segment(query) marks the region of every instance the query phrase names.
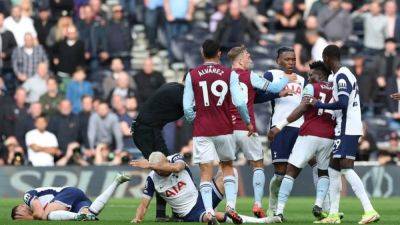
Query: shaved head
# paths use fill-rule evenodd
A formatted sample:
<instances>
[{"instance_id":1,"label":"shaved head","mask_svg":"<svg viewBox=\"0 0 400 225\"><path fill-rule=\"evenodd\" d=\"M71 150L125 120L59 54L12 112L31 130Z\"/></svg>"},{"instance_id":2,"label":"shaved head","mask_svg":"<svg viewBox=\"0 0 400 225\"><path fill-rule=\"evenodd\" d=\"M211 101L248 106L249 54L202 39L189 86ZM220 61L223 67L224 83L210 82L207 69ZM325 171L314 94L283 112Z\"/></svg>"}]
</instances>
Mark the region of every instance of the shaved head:
<instances>
[{"instance_id":1,"label":"shaved head","mask_svg":"<svg viewBox=\"0 0 400 225\"><path fill-rule=\"evenodd\" d=\"M167 157L161 152L153 152L149 157L149 162L152 163L156 164L161 163L167 162Z\"/></svg>"}]
</instances>

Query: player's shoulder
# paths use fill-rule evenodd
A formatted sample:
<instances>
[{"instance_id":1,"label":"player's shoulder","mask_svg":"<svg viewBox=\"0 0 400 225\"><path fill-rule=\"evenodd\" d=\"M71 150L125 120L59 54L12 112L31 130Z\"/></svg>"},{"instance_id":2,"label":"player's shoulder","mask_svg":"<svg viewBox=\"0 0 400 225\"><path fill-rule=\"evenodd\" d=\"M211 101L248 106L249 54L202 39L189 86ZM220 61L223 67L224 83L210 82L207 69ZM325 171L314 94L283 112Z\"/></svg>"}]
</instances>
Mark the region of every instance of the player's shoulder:
<instances>
[{"instance_id":1,"label":"player's shoulder","mask_svg":"<svg viewBox=\"0 0 400 225\"><path fill-rule=\"evenodd\" d=\"M177 153L169 156L167 156L168 161L171 163L181 162L185 162L184 159L183 155L179 154L181 153Z\"/></svg>"},{"instance_id":2,"label":"player's shoulder","mask_svg":"<svg viewBox=\"0 0 400 225\"><path fill-rule=\"evenodd\" d=\"M344 66L342 67L336 72L335 76L338 80L338 78L342 78L346 77L346 78L350 79L354 77L354 75L349 68L348 68Z\"/></svg>"}]
</instances>

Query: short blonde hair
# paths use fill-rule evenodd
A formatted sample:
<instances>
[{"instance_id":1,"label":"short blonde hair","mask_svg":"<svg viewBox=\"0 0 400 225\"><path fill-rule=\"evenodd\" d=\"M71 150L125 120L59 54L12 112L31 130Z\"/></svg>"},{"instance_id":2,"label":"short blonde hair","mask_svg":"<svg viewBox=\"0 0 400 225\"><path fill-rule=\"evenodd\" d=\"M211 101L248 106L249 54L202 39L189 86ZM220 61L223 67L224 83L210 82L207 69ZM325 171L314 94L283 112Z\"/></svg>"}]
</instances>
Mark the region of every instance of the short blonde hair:
<instances>
[{"instance_id":1,"label":"short blonde hair","mask_svg":"<svg viewBox=\"0 0 400 225\"><path fill-rule=\"evenodd\" d=\"M150 154L149 159L149 163L153 163L155 164L163 162L166 162L167 161L167 157L161 152L157 151L158 152L154 152Z\"/></svg>"},{"instance_id":2,"label":"short blonde hair","mask_svg":"<svg viewBox=\"0 0 400 225\"><path fill-rule=\"evenodd\" d=\"M237 57L241 55L243 52L247 51L247 48L243 45L235 47L234 47L229 51L227 55L228 57L232 62L237 59Z\"/></svg>"}]
</instances>

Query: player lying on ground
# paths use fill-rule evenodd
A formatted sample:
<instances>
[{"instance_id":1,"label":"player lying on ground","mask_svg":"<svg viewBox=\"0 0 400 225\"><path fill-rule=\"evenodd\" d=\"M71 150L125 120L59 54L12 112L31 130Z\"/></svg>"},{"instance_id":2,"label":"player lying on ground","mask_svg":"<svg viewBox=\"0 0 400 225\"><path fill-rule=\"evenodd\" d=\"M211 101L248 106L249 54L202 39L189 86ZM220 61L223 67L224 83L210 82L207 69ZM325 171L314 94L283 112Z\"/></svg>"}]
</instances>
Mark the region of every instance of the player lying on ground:
<instances>
[{"instance_id":1,"label":"player lying on ground","mask_svg":"<svg viewBox=\"0 0 400 225\"><path fill-rule=\"evenodd\" d=\"M95 199L93 203L91 201L82 190L72 187L43 187L30 190L26 192L23 199L25 203L17 206L13 207L11 214L12 219L17 220L74 220L78 221L87 220L98 220L96 216L98 215L105 206L107 202L119 185L131 179L128 175L118 174L112 184L99 196Z\"/></svg>"},{"instance_id":2,"label":"player lying on ground","mask_svg":"<svg viewBox=\"0 0 400 225\"><path fill-rule=\"evenodd\" d=\"M139 206L137 209L135 217L131 222L140 223L143 219L148 209L148 207L155 192L160 194L172 208L175 217L185 222L210 222L210 217L206 217L206 210L204 206L200 192L198 191L192 178L191 172L184 161L182 156L178 154L167 157L160 152L153 152L150 156L148 161L144 159L131 162L131 166L152 170L148 175L145 188L143 192L143 197ZM216 208L219 202L223 199L224 190L223 177L220 171L212 181L212 185L213 207ZM281 222L279 217L274 219L270 218L256 218L240 215L244 223L266 223ZM226 213L216 212L215 216L218 221L232 223L232 220L227 217Z\"/></svg>"},{"instance_id":3,"label":"player lying on ground","mask_svg":"<svg viewBox=\"0 0 400 225\"><path fill-rule=\"evenodd\" d=\"M302 102L288 117L277 123L267 135L271 142L275 137L286 125L295 121L304 115L304 123L300 128L299 135L294 146L291 154L289 158L286 173L282 181L279 192L276 214L283 219L283 214L286 203L293 187L294 181L301 171L314 156L316 156L316 160L319 178L316 186L317 186L315 205L313 209L314 216L319 220L325 218L328 214L322 212L322 205L328 190L329 186L328 168L331 149L333 144L335 121L333 111L327 110L317 109L308 104L310 97L315 97L326 103L333 101L332 94L332 84L327 82L330 72L321 60L310 64L310 70L308 79L309 83L304 89Z\"/></svg>"}]
</instances>

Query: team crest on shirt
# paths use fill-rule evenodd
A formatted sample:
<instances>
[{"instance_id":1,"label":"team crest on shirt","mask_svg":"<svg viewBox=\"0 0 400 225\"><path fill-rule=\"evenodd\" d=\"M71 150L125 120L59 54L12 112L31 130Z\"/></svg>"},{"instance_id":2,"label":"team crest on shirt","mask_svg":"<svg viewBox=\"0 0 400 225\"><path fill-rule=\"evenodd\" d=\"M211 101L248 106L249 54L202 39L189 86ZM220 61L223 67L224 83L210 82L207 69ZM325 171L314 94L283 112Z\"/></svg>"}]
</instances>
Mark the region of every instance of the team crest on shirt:
<instances>
[{"instance_id":1,"label":"team crest on shirt","mask_svg":"<svg viewBox=\"0 0 400 225\"><path fill-rule=\"evenodd\" d=\"M23 198L25 203L27 203L28 205L29 200L31 197L32 196L28 193L26 193Z\"/></svg>"},{"instance_id":2,"label":"team crest on shirt","mask_svg":"<svg viewBox=\"0 0 400 225\"><path fill-rule=\"evenodd\" d=\"M346 89L347 87L347 83L344 79L340 79L338 82L338 88L341 89Z\"/></svg>"}]
</instances>

